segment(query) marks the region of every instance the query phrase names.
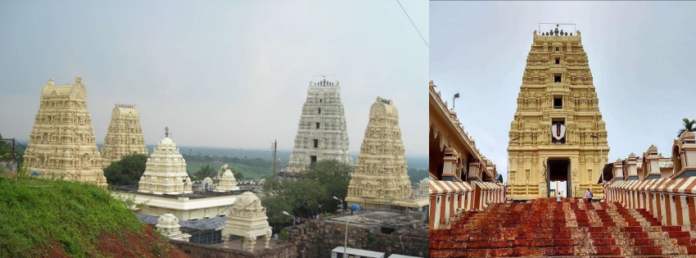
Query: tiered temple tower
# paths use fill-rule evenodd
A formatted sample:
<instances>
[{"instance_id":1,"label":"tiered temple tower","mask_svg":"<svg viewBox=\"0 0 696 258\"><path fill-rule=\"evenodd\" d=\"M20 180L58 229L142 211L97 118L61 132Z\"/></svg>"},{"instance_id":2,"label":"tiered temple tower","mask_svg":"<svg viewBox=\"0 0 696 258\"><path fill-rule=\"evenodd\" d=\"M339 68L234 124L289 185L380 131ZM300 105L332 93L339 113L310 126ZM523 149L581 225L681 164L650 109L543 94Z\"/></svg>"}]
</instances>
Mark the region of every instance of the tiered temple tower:
<instances>
[{"instance_id":1,"label":"tiered temple tower","mask_svg":"<svg viewBox=\"0 0 696 258\"><path fill-rule=\"evenodd\" d=\"M296 135L294 148L287 167L282 169L281 173L295 174L306 170L313 163L318 161L334 159L347 164L352 165L352 158L349 152L349 141L344 113L344 108L341 102L339 82L333 82L325 80L317 82L310 82L306 101L303 106L297 135Z\"/></svg>"},{"instance_id":2,"label":"tiered temple tower","mask_svg":"<svg viewBox=\"0 0 696 258\"><path fill-rule=\"evenodd\" d=\"M399 119L397 110L392 101L378 97L370 110L370 118L361 147L361 151L354 167L355 171L349 184L347 200L349 205L354 204L364 205L366 207L387 207L396 199L410 199L411 185L407 170L407 165L404 154L405 152L401 138L401 131L398 123Z\"/></svg>"},{"instance_id":3,"label":"tiered temple tower","mask_svg":"<svg viewBox=\"0 0 696 258\"><path fill-rule=\"evenodd\" d=\"M116 162L125 156L135 154L141 154L148 155L148 151L146 147L139 120L139 112L135 105L116 104L112 112L112 117L110 125L101 150L102 166L104 168L108 167L112 162Z\"/></svg>"},{"instance_id":4,"label":"tiered temple tower","mask_svg":"<svg viewBox=\"0 0 696 258\"><path fill-rule=\"evenodd\" d=\"M533 42L527 61L517 101L517 108L511 126L509 136L509 179L510 187L509 198L518 199L529 199L549 196L550 181L565 181L568 187L562 190L569 196L582 196L587 189L592 189L595 197L602 197L601 187L598 183L609 150L607 142L607 132L600 111L587 56L583 48L579 30L575 34L557 29L539 34L535 31L533 35Z\"/></svg>"},{"instance_id":5,"label":"tiered temple tower","mask_svg":"<svg viewBox=\"0 0 696 258\"><path fill-rule=\"evenodd\" d=\"M35 119L35 123L30 136L30 140L24 155L25 165L29 172L38 171L41 178L62 178L75 181L95 184L106 188L107 182L101 167L101 158L95 142L95 136L91 122L91 118L86 105L87 100L86 89L82 83L80 77L76 77L75 84L69 85L55 86L51 78L42 90L39 109Z\"/></svg>"},{"instance_id":6,"label":"tiered temple tower","mask_svg":"<svg viewBox=\"0 0 696 258\"><path fill-rule=\"evenodd\" d=\"M166 194L175 195L185 193L185 194L192 193L192 183L186 171L186 163L175 144L168 136L168 128L165 128L166 131L165 136L160 142L148 159L146 165L146 169L139 182L138 192L157 194L157 195Z\"/></svg>"}]
</instances>

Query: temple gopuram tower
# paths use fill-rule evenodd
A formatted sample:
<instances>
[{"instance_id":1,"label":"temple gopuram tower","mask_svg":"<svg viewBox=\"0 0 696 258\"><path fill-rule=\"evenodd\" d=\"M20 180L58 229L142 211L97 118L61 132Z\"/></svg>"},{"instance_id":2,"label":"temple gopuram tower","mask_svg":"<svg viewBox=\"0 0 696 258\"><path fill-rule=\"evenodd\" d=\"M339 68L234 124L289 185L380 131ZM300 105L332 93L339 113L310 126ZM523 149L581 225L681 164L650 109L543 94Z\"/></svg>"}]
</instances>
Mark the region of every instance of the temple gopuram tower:
<instances>
[{"instance_id":1,"label":"temple gopuram tower","mask_svg":"<svg viewBox=\"0 0 696 258\"><path fill-rule=\"evenodd\" d=\"M146 165L146 169L139 182L138 192L160 195L165 194L172 195L192 193L192 183L186 171L186 163L175 144L168 136L168 128L165 128L165 137L158 143L153 152L147 160Z\"/></svg>"},{"instance_id":2,"label":"temple gopuram tower","mask_svg":"<svg viewBox=\"0 0 696 258\"><path fill-rule=\"evenodd\" d=\"M387 208L392 205L394 200L410 199L411 184L407 170L407 163L404 155L405 151L402 141L399 123L398 111L392 101L378 97L376 101L371 107L369 121L361 147L360 153L355 164L353 176L349 184L346 200L349 206L353 204L361 205L366 208L375 207Z\"/></svg>"},{"instance_id":3,"label":"temple gopuram tower","mask_svg":"<svg viewBox=\"0 0 696 258\"><path fill-rule=\"evenodd\" d=\"M509 199L530 199L549 196L553 181L566 182L566 188L561 190L569 197L575 196L582 197L587 189L592 189L595 199L603 196L599 181L609 150L607 142L607 132L598 105L598 101L587 57L582 45L580 32L572 33L556 29L539 34L535 31L533 35L533 43L529 54L517 100L517 109L510 127L508 152L509 156Z\"/></svg>"},{"instance_id":4,"label":"temple gopuram tower","mask_svg":"<svg viewBox=\"0 0 696 258\"><path fill-rule=\"evenodd\" d=\"M87 108L87 101L86 88L82 83L80 77L76 77L74 84L68 85L55 86L51 78L43 88L41 94L40 105L24 156L25 166L29 172L37 171L42 178L61 178L74 181L94 184L106 188L107 182L102 169L100 155L95 142L95 136L91 122L91 118Z\"/></svg>"},{"instance_id":5,"label":"temple gopuram tower","mask_svg":"<svg viewBox=\"0 0 696 258\"><path fill-rule=\"evenodd\" d=\"M334 159L349 165L353 162L349 152L349 141L344 113L344 108L341 102L339 82L334 82L324 79L318 82L310 82L309 88L307 94L307 99L303 106L297 135L296 136L293 150L287 167L281 169L281 176L286 176L290 177L308 169L310 165L318 161Z\"/></svg>"},{"instance_id":6,"label":"temple gopuram tower","mask_svg":"<svg viewBox=\"0 0 696 258\"><path fill-rule=\"evenodd\" d=\"M125 156L135 154L139 154L148 155L148 151L145 144L139 120L139 112L135 105L116 104L112 112L112 118L101 151L102 163L102 167L106 168L113 162L117 162Z\"/></svg>"}]
</instances>

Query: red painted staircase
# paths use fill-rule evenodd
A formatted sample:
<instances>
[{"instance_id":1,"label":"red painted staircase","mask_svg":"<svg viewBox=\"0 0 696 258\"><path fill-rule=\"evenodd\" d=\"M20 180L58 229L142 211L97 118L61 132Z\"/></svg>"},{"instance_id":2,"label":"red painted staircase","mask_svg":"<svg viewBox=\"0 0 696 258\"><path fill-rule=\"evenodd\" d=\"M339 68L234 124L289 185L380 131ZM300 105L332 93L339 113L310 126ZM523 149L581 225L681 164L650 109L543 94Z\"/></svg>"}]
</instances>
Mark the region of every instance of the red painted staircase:
<instances>
[{"instance_id":1,"label":"red painted staircase","mask_svg":"<svg viewBox=\"0 0 696 258\"><path fill-rule=\"evenodd\" d=\"M447 229L430 231L430 257L436 258L455 257L470 257L587 256L610 257L642 256L659 257L686 257L690 254L696 254L696 227L688 226L661 226L660 222L643 209L627 209L616 203L595 202L589 203L576 199L564 198L560 204L555 199L538 199L525 203L492 204L488 210L479 212L467 212L454 219Z\"/></svg>"}]
</instances>

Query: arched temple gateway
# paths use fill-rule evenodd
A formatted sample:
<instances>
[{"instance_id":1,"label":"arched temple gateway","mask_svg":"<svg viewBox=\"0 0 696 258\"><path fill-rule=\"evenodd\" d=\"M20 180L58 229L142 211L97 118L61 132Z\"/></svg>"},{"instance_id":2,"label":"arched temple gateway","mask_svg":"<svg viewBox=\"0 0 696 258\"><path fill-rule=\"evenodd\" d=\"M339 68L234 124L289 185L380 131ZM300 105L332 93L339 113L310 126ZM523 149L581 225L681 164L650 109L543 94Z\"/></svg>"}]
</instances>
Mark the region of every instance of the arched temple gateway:
<instances>
[{"instance_id":1,"label":"arched temple gateway","mask_svg":"<svg viewBox=\"0 0 696 258\"><path fill-rule=\"evenodd\" d=\"M579 31L574 35L555 31L539 35L535 30L517 101L517 109L510 127L508 151L509 183L509 199L530 199L550 196L553 181L565 182L566 188L559 190L569 194L565 196L580 196L588 189L592 189L598 199L602 197L601 186L598 182L609 151L605 126L599 107L587 56L583 48Z\"/></svg>"}]
</instances>

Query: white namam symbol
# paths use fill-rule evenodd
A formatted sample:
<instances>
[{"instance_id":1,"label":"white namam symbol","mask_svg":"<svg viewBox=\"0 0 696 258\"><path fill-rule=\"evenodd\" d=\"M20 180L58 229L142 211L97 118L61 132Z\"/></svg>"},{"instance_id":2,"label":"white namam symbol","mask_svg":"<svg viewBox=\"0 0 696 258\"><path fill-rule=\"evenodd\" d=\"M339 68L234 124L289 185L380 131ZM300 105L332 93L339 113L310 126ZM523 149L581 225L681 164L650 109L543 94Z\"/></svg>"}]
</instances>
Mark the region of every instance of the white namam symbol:
<instances>
[{"instance_id":1,"label":"white namam symbol","mask_svg":"<svg viewBox=\"0 0 696 258\"><path fill-rule=\"evenodd\" d=\"M565 129L566 129L565 125L558 123L551 126L552 136L557 140L558 140L562 139L565 135Z\"/></svg>"}]
</instances>

